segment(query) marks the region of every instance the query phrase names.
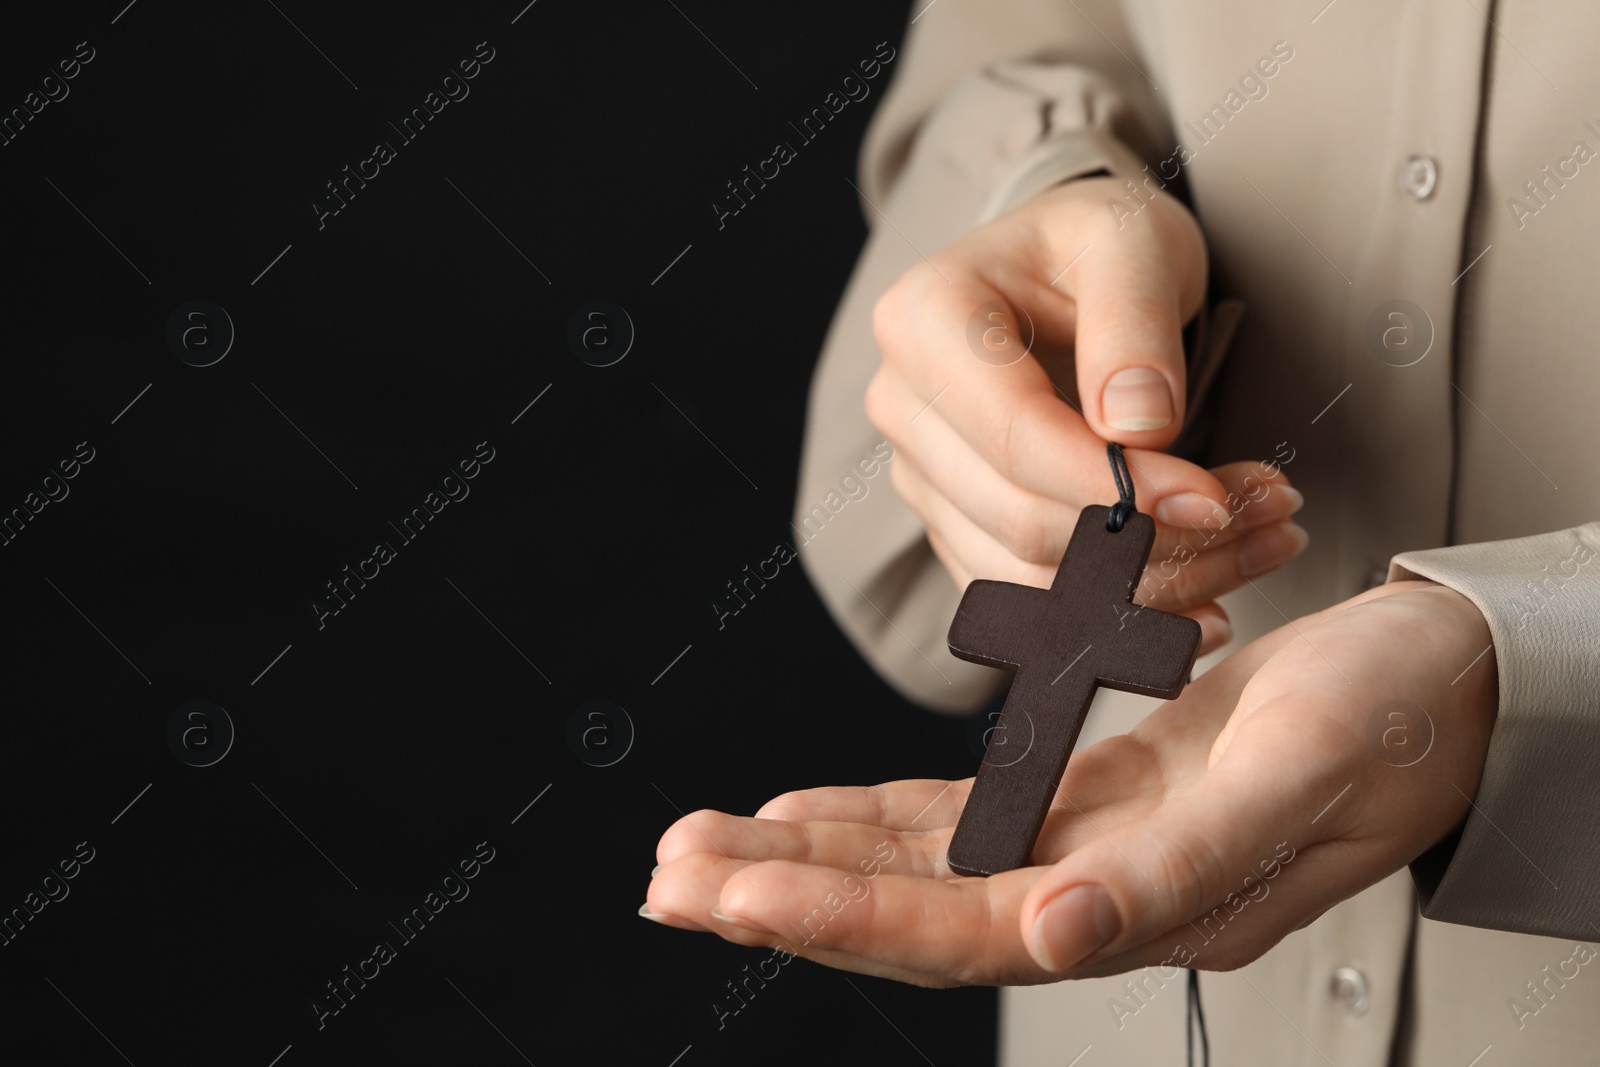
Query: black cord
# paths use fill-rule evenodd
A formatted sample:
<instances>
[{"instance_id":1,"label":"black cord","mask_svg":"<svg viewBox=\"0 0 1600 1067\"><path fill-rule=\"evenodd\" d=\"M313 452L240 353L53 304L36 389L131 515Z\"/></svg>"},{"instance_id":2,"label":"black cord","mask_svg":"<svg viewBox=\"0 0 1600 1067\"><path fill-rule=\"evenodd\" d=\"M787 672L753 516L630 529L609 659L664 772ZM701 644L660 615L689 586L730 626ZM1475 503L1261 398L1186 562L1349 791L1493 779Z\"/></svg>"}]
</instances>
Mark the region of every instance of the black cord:
<instances>
[{"instance_id":1,"label":"black cord","mask_svg":"<svg viewBox=\"0 0 1600 1067\"><path fill-rule=\"evenodd\" d=\"M1119 496L1119 501L1110 508L1107 521L1107 529L1112 532L1120 532L1129 516L1136 512L1135 493L1133 479L1121 446L1114 442L1107 444L1108 459ZM1185 1033L1188 1067L1195 1067L1194 1041L1196 1030L1200 1039L1202 1067L1210 1067L1209 1041L1199 987L1199 972L1190 968L1187 973Z\"/></svg>"},{"instance_id":2,"label":"black cord","mask_svg":"<svg viewBox=\"0 0 1600 1067\"><path fill-rule=\"evenodd\" d=\"M1108 459L1119 496L1119 501L1110 508L1107 521L1107 529L1112 532L1120 532L1129 516L1136 512L1134 483L1122 447L1114 441L1107 445ZM1190 968L1187 973L1185 1033L1188 1067L1195 1067L1194 1038L1197 1030L1200 1038L1202 1067L1210 1067L1209 1041L1199 987L1199 972Z\"/></svg>"},{"instance_id":3,"label":"black cord","mask_svg":"<svg viewBox=\"0 0 1600 1067\"><path fill-rule=\"evenodd\" d=\"M1186 1042L1188 1066L1194 1067L1194 1031L1198 1029L1202 1052L1202 1067L1210 1067L1208 1037L1199 989L1199 974L1197 970L1190 969L1187 974Z\"/></svg>"},{"instance_id":4,"label":"black cord","mask_svg":"<svg viewBox=\"0 0 1600 1067\"><path fill-rule=\"evenodd\" d=\"M1112 532L1119 532L1123 527L1128 516L1136 512L1133 480L1121 446L1114 442L1107 444L1108 459L1119 495L1119 500L1110 510L1107 522L1107 529Z\"/></svg>"}]
</instances>

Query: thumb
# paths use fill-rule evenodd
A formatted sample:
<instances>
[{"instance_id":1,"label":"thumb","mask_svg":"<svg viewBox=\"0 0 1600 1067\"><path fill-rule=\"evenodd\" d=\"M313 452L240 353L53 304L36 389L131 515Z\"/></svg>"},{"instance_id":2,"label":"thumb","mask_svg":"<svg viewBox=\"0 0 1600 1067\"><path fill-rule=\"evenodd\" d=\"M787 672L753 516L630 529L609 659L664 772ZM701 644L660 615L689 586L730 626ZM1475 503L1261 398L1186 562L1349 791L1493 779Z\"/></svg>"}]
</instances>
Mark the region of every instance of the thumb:
<instances>
[{"instance_id":1,"label":"thumb","mask_svg":"<svg viewBox=\"0 0 1600 1067\"><path fill-rule=\"evenodd\" d=\"M1182 243L1174 239L1157 240L1148 231L1172 228L1173 219L1158 228L1153 220L1138 233L1126 232L1092 250L1078 266L1071 290L1077 307L1075 357L1078 388L1085 420L1099 437L1143 449L1162 449L1176 438L1185 420L1187 371L1182 336L1183 324L1196 308L1204 282L1204 258L1183 254Z\"/></svg>"},{"instance_id":2,"label":"thumb","mask_svg":"<svg viewBox=\"0 0 1600 1067\"><path fill-rule=\"evenodd\" d=\"M1215 909L1221 902L1252 893L1252 882L1273 877L1294 855L1281 822L1267 813L1284 813L1298 808L1288 786L1258 780L1217 783L1215 773L1207 775L1188 795L1165 803L1147 818L1126 823L1057 863L1030 891L1020 912L1021 933L1033 959L1053 974L1134 949Z\"/></svg>"}]
</instances>

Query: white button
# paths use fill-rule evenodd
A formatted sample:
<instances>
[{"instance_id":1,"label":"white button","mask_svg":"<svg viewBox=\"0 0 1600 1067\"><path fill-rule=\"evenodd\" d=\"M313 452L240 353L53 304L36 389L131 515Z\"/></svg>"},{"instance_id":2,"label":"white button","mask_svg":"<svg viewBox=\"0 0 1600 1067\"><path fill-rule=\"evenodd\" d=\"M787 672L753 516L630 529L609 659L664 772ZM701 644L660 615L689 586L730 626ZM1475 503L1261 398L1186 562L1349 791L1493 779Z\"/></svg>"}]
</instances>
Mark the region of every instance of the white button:
<instances>
[{"instance_id":1,"label":"white button","mask_svg":"<svg viewBox=\"0 0 1600 1067\"><path fill-rule=\"evenodd\" d=\"M1348 1013L1358 1016L1366 1012L1370 1003L1366 976L1358 969L1349 966L1339 968L1334 972L1330 985L1333 996Z\"/></svg>"},{"instance_id":2,"label":"white button","mask_svg":"<svg viewBox=\"0 0 1600 1067\"><path fill-rule=\"evenodd\" d=\"M1399 173L1399 183L1402 190L1417 200L1426 200L1433 194L1437 183L1438 169L1435 160L1426 155L1412 155L1404 162Z\"/></svg>"}]
</instances>

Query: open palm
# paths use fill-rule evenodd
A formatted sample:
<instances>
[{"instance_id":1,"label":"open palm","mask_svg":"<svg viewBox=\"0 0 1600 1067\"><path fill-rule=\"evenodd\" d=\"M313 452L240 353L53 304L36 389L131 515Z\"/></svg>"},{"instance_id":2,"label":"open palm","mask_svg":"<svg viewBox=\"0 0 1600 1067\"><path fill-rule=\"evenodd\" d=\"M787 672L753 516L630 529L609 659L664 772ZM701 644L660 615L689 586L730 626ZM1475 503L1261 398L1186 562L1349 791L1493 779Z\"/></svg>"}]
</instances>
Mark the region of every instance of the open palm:
<instances>
[{"instance_id":1,"label":"open palm","mask_svg":"<svg viewBox=\"0 0 1600 1067\"><path fill-rule=\"evenodd\" d=\"M679 820L663 836L644 914L672 926L709 930L737 943L777 947L835 967L927 985L1032 983L1116 973L1151 964L1225 970L1248 962L1335 904L1399 869L1447 833L1465 815L1482 769L1497 702L1494 664L1487 624L1465 597L1429 582L1390 584L1274 631L1225 659L1125 735L1111 738L1072 756L1028 867L986 878L953 876L944 854L972 781L909 780L872 787L824 787L779 796L749 819L705 810Z\"/></svg>"}]
</instances>

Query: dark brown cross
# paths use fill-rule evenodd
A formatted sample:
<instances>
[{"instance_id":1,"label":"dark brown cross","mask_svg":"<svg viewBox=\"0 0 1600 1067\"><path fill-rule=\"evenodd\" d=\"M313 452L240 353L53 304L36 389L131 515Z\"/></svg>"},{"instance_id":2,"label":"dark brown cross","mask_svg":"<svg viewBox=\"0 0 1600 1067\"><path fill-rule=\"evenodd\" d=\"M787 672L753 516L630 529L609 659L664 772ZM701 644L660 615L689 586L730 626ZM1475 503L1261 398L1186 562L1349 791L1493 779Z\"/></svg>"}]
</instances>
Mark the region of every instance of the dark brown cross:
<instances>
[{"instance_id":1,"label":"dark brown cross","mask_svg":"<svg viewBox=\"0 0 1600 1067\"><path fill-rule=\"evenodd\" d=\"M948 849L948 866L959 875L989 875L1026 866L1098 686L1170 699L1177 696L1189 678L1200 640L1200 627L1193 619L1131 604L1132 597L1154 541L1155 527L1150 516L1133 511L1118 532L1107 529L1110 507L1084 507L1050 590L988 580L970 582L947 636L951 654L963 659L1016 672L995 730Z\"/></svg>"}]
</instances>

